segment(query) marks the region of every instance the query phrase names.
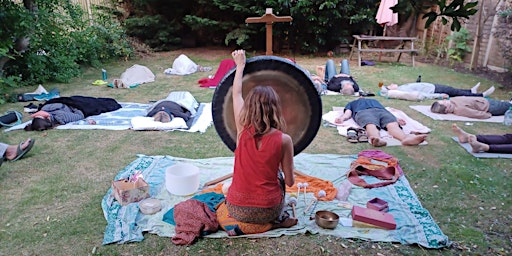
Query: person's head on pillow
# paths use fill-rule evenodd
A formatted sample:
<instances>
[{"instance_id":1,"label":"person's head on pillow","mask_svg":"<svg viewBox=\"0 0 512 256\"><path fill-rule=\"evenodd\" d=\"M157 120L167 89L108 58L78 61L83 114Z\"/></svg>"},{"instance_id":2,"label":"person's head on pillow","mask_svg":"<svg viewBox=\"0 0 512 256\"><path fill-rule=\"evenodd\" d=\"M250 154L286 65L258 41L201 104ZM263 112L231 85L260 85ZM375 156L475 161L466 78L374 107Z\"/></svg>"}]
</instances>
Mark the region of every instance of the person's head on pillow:
<instances>
[{"instance_id":1,"label":"person's head on pillow","mask_svg":"<svg viewBox=\"0 0 512 256\"><path fill-rule=\"evenodd\" d=\"M343 80L341 83L341 88L340 93L343 95L354 95L355 92L354 87L354 83L351 81L347 80Z\"/></svg>"}]
</instances>

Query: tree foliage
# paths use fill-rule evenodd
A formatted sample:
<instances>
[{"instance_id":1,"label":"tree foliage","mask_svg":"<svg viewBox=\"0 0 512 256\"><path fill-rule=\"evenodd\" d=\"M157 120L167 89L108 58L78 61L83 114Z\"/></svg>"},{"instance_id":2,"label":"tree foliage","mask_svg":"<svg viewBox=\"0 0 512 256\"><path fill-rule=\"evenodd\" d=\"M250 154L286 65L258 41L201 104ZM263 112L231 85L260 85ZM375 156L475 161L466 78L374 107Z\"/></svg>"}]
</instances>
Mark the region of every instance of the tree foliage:
<instances>
[{"instance_id":1,"label":"tree foliage","mask_svg":"<svg viewBox=\"0 0 512 256\"><path fill-rule=\"evenodd\" d=\"M440 7L440 13L436 13L435 11L430 11L422 17L427 19L425 26L427 29L433 21L434 22L437 18L441 18L443 25L445 25L448 23L448 19L452 19L451 28L452 31L459 31L461 28L461 24L460 19L469 19L470 16L474 15L478 10L474 8L478 5L478 1L472 2L464 3L464 0L454 0L447 5L447 0L439 0L435 3Z\"/></svg>"},{"instance_id":2,"label":"tree foliage","mask_svg":"<svg viewBox=\"0 0 512 256\"><path fill-rule=\"evenodd\" d=\"M0 102L5 101L4 96L11 88L27 85L32 85L49 81L62 82L67 82L72 78L80 74L80 65L87 65L98 66L103 62L113 58L130 56L131 52L130 46L126 40L124 30L112 15L104 11L95 9L95 20L92 25L80 7L65 0L46 0L42 1L26 0L22 3L18 1L6 0L0 0L0 96Z\"/></svg>"},{"instance_id":3,"label":"tree foliage","mask_svg":"<svg viewBox=\"0 0 512 256\"><path fill-rule=\"evenodd\" d=\"M249 17L258 17L264 15L266 8L272 8L275 15L280 16L292 16L294 20L290 23L273 23L274 37L288 39L279 41L288 41L296 52L311 53L326 49L331 49L341 42L347 42L353 33L365 33L375 28L375 16L377 3L371 0L332 0L326 1L312 0L267 0L263 1L253 0L192 0L177 6L175 1L158 0L146 1L139 0L131 2L129 6L137 6L137 11L133 13L124 21L130 34L133 27L130 20L139 19L145 16L156 15L163 17L162 22L163 26L176 28L177 37L193 36L197 45L210 45L223 44L235 47L243 47L247 49L256 48L260 49L265 46L265 24L245 24L245 19ZM153 46L165 44L168 48L173 46L178 47L181 42L160 40L156 32L145 34L142 38L145 42ZM140 28L153 25L148 23L139 23Z\"/></svg>"},{"instance_id":4,"label":"tree foliage","mask_svg":"<svg viewBox=\"0 0 512 256\"><path fill-rule=\"evenodd\" d=\"M367 33L371 31L380 32L380 26L376 24L375 17L380 2L376 0L231 0L191 0L186 2L174 0L124 0L130 7L130 14L126 20L127 30L130 35L141 37L143 41L154 47L158 46L164 49L181 46L183 38L192 38L196 46L224 44L235 47L242 47L248 49L255 48L260 49L265 46L265 24L245 24L245 19L249 17L258 17L264 15L266 8L272 8L275 15L280 16L292 16L292 23L273 23L275 42L288 42L290 48L299 53L313 53L324 50L331 50L342 43L347 43L352 40L352 35ZM452 29L457 31L460 27L460 19L467 18L475 13L474 2L465 4L460 0L446 4L446 0L405 0L400 2L393 10L398 12L402 19L406 19L412 15L423 15L424 10L438 4L441 8L440 13L430 12L425 15L428 25L438 18L442 18L445 24L452 18ZM158 16L160 21L156 24L148 16ZM162 30L168 31L168 36L163 38L160 34Z\"/></svg>"}]
</instances>

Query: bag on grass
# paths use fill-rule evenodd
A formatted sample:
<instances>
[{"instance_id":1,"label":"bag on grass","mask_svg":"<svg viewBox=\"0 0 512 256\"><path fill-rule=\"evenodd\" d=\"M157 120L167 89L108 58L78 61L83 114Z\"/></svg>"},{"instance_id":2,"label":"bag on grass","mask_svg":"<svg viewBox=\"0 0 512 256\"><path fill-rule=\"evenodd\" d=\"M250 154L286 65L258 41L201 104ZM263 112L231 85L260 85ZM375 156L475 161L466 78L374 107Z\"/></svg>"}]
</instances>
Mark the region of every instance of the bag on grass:
<instances>
[{"instance_id":1,"label":"bag on grass","mask_svg":"<svg viewBox=\"0 0 512 256\"><path fill-rule=\"evenodd\" d=\"M12 126L20 124L23 116L22 113L15 111L8 111L8 112L1 116L0 117L0 127L4 127L2 126L8 127L12 127Z\"/></svg>"}]
</instances>

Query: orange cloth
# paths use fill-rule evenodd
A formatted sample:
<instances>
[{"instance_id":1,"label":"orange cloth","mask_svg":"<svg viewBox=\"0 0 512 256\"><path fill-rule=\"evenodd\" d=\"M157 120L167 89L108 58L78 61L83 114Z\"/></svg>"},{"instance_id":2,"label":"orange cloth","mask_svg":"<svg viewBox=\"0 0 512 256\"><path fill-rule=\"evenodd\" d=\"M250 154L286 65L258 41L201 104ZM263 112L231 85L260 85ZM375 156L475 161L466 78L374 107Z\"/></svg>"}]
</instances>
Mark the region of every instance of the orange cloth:
<instances>
[{"instance_id":1,"label":"orange cloth","mask_svg":"<svg viewBox=\"0 0 512 256\"><path fill-rule=\"evenodd\" d=\"M303 183L308 182L308 186L305 191L309 193L313 192L318 199L318 192L323 189L326 193L326 196L319 198L320 201L332 201L336 197L337 193L337 189L333 185L331 181L324 180L314 177L309 176L297 175L295 178L295 182L293 186L286 188L286 192L291 193L297 193L297 185L299 182ZM303 193L304 191L304 187L299 190Z\"/></svg>"},{"instance_id":2,"label":"orange cloth","mask_svg":"<svg viewBox=\"0 0 512 256\"><path fill-rule=\"evenodd\" d=\"M248 234L254 234L263 233L271 229L272 229L272 223L257 224L251 223L246 223L238 221L230 216L225 202L224 202L219 205L216 212L217 216L217 220L221 228L228 233L229 236L232 236Z\"/></svg>"},{"instance_id":3,"label":"orange cloth","mask_svg":"<svg viewBox=\"0 0 512 256\"><path fill-rule=\"evenodd\" d=\"M219 194L223 194L222 187L223 187L223 183L218 183L215 187L211 187L203 189L201 193L203 193L214 192Z\"/></svg>"},{"instance_id":4,"label":"orange cloth","mask_svg":"<svg viewBox=\"0 0 512 256\"><path fill-rule=\"evenodd\" d=\"M49 119L50 118L50 114L48 112L41 110L40 110L35 113L31 114L30 117L35 118L37 117Z\"/></svg>"},{"instance_id":5,"label":"orange cloth","mask_svg":"<svg viewBox=\"0 0 512 256\"><path fill-rule=\"evenodd\" d=\"M308 184L306 191L310 193L313 192L318 199L318 192L323 189L326 193L325 197L320 198L320 201L333 201L337 194L337 190L334 186L332 182L314 177L301 175L296 175L294 185L291 187L286 187L286 192L291 193L297 193L297 185L299 182L303 183L307 182ZM219 183L214 187L207 188L201 191L203 193L213 192L217 193L222 194L223 183ZM301 193L305 190L302 188Z\"/></svg>"}]
</instances>

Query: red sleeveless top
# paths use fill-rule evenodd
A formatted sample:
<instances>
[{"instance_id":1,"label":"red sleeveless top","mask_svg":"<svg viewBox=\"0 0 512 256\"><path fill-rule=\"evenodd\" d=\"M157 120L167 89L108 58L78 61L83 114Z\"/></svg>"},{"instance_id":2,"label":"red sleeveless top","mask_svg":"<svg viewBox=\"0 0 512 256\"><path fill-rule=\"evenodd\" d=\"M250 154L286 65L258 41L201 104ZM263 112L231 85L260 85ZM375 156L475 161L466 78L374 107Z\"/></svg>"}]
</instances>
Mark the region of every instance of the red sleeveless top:
<instances>
[{"instance_id":1,"label":"red sleeveless top","mask_svg":"<svg viewBox=\"0 0 512 256\"><path fill-rule=\"evenodd\" d=\"M252 127L241 132L237 147L234 152L235 154L234 169L232 183L228 190L227 201L231 204L239 206L245 206L267 208L280 204L282 199L282 193L278 179L278 173L282 157L282 131L276 130L257 139L253 137L254 131ZM257 146L258 139L261 143L259 149Z\"/></svg>"}]
</instances>

